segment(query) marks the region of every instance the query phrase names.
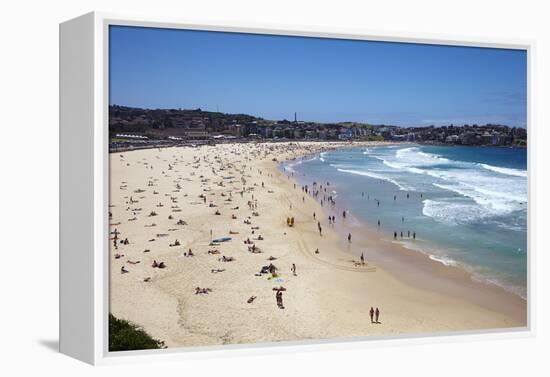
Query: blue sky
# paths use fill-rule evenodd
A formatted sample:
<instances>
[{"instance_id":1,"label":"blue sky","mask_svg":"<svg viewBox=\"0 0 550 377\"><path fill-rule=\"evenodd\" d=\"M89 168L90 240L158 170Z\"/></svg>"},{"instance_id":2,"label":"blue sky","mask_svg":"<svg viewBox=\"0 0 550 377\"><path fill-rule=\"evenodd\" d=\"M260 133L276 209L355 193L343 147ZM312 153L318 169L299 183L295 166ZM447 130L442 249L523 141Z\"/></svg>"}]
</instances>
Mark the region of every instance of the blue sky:
<instances>
[{"instance_id":1,"label":"blue sky","mask_svg":"<svg viewBox=\"0 0 550 377\"><path fill-rule=\"evenodd\" d=\"M245 113L269 119L292 119L296 111L300 120L327 122L350 121L392 124L404 126L427 125L500 123L526 127L526 52L521 50L492 49L312 38L112 26L110 32L110 103L143 108L192 108L229 113Z\"/></svg>"}]
</instances>

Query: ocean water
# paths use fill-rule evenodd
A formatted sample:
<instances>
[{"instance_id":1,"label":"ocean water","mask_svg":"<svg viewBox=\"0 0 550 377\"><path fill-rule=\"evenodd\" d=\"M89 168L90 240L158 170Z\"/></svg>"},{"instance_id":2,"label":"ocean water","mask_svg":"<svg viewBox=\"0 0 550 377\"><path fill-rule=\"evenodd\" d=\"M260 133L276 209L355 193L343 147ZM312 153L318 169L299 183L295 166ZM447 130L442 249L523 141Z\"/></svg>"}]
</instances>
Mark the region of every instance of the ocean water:
<instances>
[{"instance_id":1,"label":"ocean water","mask_svg":"<svg viewBox=\"0 0 550 377\"><path fill-rule=\"evenodd\" d=\"M519 148L507 148L409 145L364 148L352 147L324 153L284 164L282 168L304 184L330 182L329 193L336 198L338 208L346 208L354 219L376 227L379 220L386 238L412 249L428 254L430 258L446 265L457 265L471 272L474 278L497 285L526 298L527 262L527 205L528 195L527 172L527 150ZM392 240L394 231L398 233L397 241ZM417 240L411 239L414 231Z\"/></svg>"}]
</instances>

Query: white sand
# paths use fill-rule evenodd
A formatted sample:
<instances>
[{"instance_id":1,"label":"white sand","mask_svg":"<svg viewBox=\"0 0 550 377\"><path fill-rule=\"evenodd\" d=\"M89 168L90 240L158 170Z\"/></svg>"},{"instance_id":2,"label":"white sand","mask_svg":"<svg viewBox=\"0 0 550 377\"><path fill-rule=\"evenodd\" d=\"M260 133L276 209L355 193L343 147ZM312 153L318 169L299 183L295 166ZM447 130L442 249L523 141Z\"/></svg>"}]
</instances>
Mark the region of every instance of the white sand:
<instances>
[{"instance_id":1,"label":"white sand","mask_svg":"<svg viewBox=\"0 0 550 377\"><path fill-rule=\"evenodd\" d=\"M487 306L459 289L433 290L425 286L411 284L370 263L364 266L356 266L357 257L347 253L333 228L322 220L323 236L319 236L312 213L322 214L320 204L302 192L299 186L276 168L274 157L280 160L337 147L334 143L227 144L211 146L143 150L111 154L111 223L130 244L111 248L111 311L115 316L133 321L170 347L319 339L342 337L467 330L525 326L524 315L519 318L497 308L509 306L506 301L500 306ZM279 279L267 279L271 275L254 276L268 261L269 255L278 258L272 262L279 270ZM265 240L253 242L264 252L257 254L248 252L243 240L256 238L260 233ZM287 289L283 295L285 310L277 307L273 288L283 285ZM381 308L380 324L371 324L368 312L371 306ZM214 238L230 236L233 240L209 247L211 230ZM499 291L498 296L525 312L525 306ZM247 204L253 196L260 216L253 216ZM195 295L195 287L213 289L209 294ZM150 267L154 260L167 264L164 269ZM289 228L286 224L287 217L295 217L295 227ZM218 262L221 255L235 258L234 262ZM208 249L219 249L220 255L207 255ZM486 295L491 298L496 288L487 287ZM297 266L297 277L291 273L292 262ZM190 247L195 257L183 256ZM189 225L175 225L180 218ZM251 303L246 303L250 296L258 297ZM182 245L169 247L177 239ZM207 197L206 205L200 197L202 193ZM122 265L130 272L120 273ZM212 274L211 269L226 269ZM260 227L252 235L252 226ZM115 253L125 255L115 260ZM377 248L391 247L380 243ZM150 211L159 214L149 218ZM129 204L130 197L138 202ZM484 287L474 289L483 293ZM318 247L321 254L313 254Z\"/></svg>"}]
</instances>

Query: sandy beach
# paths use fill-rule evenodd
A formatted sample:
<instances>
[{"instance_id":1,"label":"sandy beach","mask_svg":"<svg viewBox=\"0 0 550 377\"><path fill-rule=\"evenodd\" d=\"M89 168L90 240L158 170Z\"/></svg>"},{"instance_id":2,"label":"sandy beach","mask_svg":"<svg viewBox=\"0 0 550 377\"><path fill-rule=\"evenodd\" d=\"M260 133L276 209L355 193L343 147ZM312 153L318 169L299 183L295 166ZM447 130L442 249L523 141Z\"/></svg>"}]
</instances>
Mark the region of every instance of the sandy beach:
<instances>
[{"instance_id":1,"label":"sandy beach","mask_svg":"<svg viewBox=\"0 0 550 377\"><path fill-rule=\"evenodd\" d=\"M388 241L373 229L363 229L350 245L346 239L348 229L338 216L336 225L328 224L325 206L302 190L298 183L277 167L282 161L349 145L342 143L302 142L298 143L250 143L140 150L110 154L110 311L117 317L130 320L170 347L197 346L325 339L361 336L412 334L522 327L526 326L526 300L499 287L475 281L466 271L434 262L424 255ZM371 307L380 309L379 323L371 323L369 312ZM275 289L281 287L284 310L277 305ZM275 274L260 272L271 264L276 268ZM365 264L360 263L359 254L365 250ZM295 218L293 227L286 225L289 218ZM318 220L322 228L322 235L318 230Z\"/></svg>"}]
</instances>

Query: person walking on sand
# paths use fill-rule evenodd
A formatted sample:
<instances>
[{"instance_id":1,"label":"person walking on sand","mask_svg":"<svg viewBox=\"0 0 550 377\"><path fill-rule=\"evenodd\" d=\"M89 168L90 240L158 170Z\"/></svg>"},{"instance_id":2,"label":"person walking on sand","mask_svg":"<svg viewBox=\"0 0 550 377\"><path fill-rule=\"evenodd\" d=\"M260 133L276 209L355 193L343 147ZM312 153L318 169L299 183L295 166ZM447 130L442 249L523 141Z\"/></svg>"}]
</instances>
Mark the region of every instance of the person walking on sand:
<instances>
[{"instance_id":1,"label":"person walking on sand","mask_svg":"<svg viewBox=\"0 0 550 377\"><path fill-rule=\"evenodd\" d=\"M374 318L374 311L373 307L371 307L369 312L371 324L374 323L373 316Z\"/></svg>"},{"instance_id":2,"label":"person walking on sand","mask_svg":"<svg viewBox=\"0 0 550 377\"><path fill-rule=\"evenodd\" d=\"M296 266L293 262L292 266L291 271L295 277L296 275Z\"/></svg>"},{"instance_id":3,"label":"person walking on sand","mask_svg":"<svg viewBox=\"0 0 550 377\"><path fill-rule=\"evenodd\" d=\"M413 232L413 240L417 239L416 238L416 232Z\"/></svg>"},{"instance_id":4,"label":"person walking on sand","mask_svg":"<svg viewBox=\"0 0 550 377\"><path fill-rule=\"evenodd\" d=\"M283 294L281 290L278 290L276 294L276 297L277 305L280 309L284 309L283 298Z\"/></svg>"},{"instance_id":5,"label":"person walking on sand","mask_svg":"<svg viewBox=\"0 0 550 377\"><path fill-rule=\"evenodd\" d=\"M378 306L375 311L375 323L381 323L379 322L379 318L380 312Z\"/></svg>"},{"instance_id":6,"label":"person walking on sand","mask_svg":"<svg viewBox=\"0 0 550 377\"><path fill-rule=\"evenodd\" d=\"M351 237L352 239L351 234L350 232L348 235L348 242L352 243L351 242Z\"/></svg>"},{"instance_id":7,"label":"person walking on sand","mask_svg":"<svg viewBox=\"0 0 550 377\"><path fill-rule=\"evenodd\" d=\"M361 263L363 266L364 264L364 254L362 253L360 257Z\"/></svg>"},{"instance_id":8,"label":"person walking on sand","mask_svg":"<svg viewBox=\"0 0 550 377\"><path fill-rule=\"evenodd\" d=\"M397 238L397 232L394 231L394 240L398 239Z\"/></svg>"}]
</instances>

